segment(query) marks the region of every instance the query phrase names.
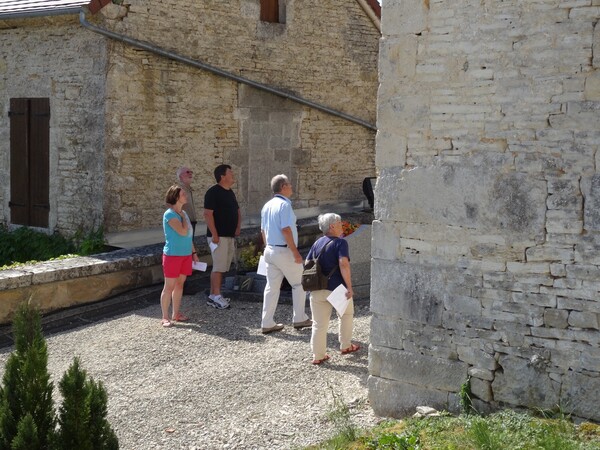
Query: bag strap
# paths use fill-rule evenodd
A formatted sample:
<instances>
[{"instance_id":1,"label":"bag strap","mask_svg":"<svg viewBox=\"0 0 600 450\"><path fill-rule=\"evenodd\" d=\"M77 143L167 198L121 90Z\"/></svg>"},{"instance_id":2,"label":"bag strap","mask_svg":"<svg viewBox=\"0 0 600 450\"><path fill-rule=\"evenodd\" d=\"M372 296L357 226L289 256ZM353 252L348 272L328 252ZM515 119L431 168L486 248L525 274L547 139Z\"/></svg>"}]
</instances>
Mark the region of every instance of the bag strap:
<instances>
[{"instance_id":1,"label":"bag strap","mask_svg":"<svg viewBox=\"0 0 600 450\"><path fill-rule=\"evenodd\" d=\"M319 255L314 259L318 260L323 253L330 244L337 238L332 238L334 239L330 239L328 243L323 247L319 253ZM326 277L329 280L334 273L339 269L339 264L335 266Z\"/></svg>"},{"instance_id":2,"label":"bag strap","mask_svg":"<svg viewBox=\"0 0 600 450\"><path fill-rule=\"evenodd\" d=\"M319 253L320 254L313 259L319 259L320 257L326 249L333 241L335 239L330 239L328 243L324 245L324 246Z\"/></svg>"}]
</instances>

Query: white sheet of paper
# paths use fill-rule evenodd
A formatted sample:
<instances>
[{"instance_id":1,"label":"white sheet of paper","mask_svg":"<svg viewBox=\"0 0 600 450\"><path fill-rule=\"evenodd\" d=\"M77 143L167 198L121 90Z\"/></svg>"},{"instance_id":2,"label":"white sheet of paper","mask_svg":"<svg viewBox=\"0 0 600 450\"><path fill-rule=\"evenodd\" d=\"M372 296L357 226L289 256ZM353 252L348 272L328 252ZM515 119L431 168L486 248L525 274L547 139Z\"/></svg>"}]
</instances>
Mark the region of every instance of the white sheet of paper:
<instances>
[{"instance_id":1,"label":"white sheet of paper","mask_svg":"<svg viewBox=\"0 0 600 450\"><path fill-rule=\"evenodd\" d=\"M341 317L343 315L346 309L348 304L348 300L345 294L348 292L346 288L342 283L326 298L331 303Z\"/></svg>"},{"instance_id":2,"label":"white sheet of paper","mask_svg":"<svg viewBox=\"0 0 600 450\"><path fill-rule=\"evenodd\" d=\"M211 242L210 241L209 246L211 253L215 251L218 246L218 244Z\"/></svg>"},{"instance_id":3,"label":"white sheet of paper","mask_svg":"<svg viewBox=\"0 0 600 450\"><path fill-rule=\"evenodd\" d=\"M257 274L266 276L267 272L266 271L266 263L264 257L264 255L261 255L259 259L258 267L257 270Z\"/></svg>"},{"instance_id":4,"label":"white sheet of paper","mask_svg":"<svg viewBox=\"0 0 600 450\"><path fill-rule=\"evenodd\" d=\"M203 262L192 262L192 268L195 270L202 271L206 271L207 269L207 263Z\"/></svg>"}]
</instances>

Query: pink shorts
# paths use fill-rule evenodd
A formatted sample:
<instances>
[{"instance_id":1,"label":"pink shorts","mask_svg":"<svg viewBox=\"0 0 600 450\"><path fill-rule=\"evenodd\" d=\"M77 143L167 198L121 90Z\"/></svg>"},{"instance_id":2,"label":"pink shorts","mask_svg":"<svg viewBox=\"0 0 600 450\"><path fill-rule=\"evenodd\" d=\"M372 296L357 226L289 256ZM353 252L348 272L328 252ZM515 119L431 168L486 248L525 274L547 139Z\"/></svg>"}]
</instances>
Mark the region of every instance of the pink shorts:
<instances>
[{"instance_id":1,"label":"pink shorts","mask_svg":"<svg viewBox=\"0 0 600 450\"><path fill-rule=\"evenodd\" d=\"M184 256L171 256L163 254L162 263L163 267L163 271L165 278L177 278L181 275L191 276L192 272L192 255Z\"/></svg>"}]
</instances>

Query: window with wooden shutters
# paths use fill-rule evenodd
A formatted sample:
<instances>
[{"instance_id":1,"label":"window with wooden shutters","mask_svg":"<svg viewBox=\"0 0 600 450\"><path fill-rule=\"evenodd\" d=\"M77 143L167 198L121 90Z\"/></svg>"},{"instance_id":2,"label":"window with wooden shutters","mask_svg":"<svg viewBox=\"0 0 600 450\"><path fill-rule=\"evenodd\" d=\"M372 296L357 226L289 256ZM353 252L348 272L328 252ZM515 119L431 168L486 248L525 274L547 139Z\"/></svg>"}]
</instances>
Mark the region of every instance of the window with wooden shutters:
<instances>
[{"instance_id":1,"label":"window with wooden shutters","mask_svg":"<svg viewBox=\"0 0 600 450\"><path fill-rule=\"evenodd\" d=\"M49 130L50 106L48 98L12 98L10 102L10 188L11 196L9 204L11 212L11 223L46 228L48 227L49 205Z\"/></svg>"},{"instance_id":2,"label":"window with wooden shutters","mask_svg":"<svg viewBox=\"0 0 600 450\"><path fill-rule=\"evenodd\" d=\"M285 0L260 0L260 20L262 21L274 23L286 23L285 16Z\"/></svg>"}]
</instances>

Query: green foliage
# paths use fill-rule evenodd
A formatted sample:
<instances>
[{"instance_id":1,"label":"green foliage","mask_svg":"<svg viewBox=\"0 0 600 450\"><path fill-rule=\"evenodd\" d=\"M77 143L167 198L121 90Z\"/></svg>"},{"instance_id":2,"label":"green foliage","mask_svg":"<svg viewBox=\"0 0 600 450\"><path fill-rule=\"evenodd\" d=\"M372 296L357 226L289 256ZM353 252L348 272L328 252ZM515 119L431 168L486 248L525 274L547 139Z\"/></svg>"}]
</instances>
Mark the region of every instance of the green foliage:
<instances>
[{"instance_id":1,"label":"green foliage","mask_svg":"<svg viewBox=\"0 0 600 450\"><path fill-rule=\"evenodd\" d=\"M371 440L367 445L367 449L390 450L421 450L419 434L395 433L385 433L380 436Z\"/></svg>"},{"instance_id":2,"label":"green foliage","mask_svg":"<svg viewBox=\"0 0 600 450\"><path fill-rule=\"evenodd\" d=\"M88 379L77 358L63 377L59 385L63 399L57 420L53 404L52 395L53 387L47 369L47 346L41 330L41 323L39 313L28 305L24 303L18 310L13 323L15 342L15 350L8 358L0 392L0 450L30 450L45 449L83 450L118 449L117 438L106 419L107 411L107 394L101 383L97 383L92 379Z\"/></svg>"},{"instance_id":3,"label":"green foliage","mask_svg":"<svg viewBox=\"0 0 600 450\"><path fill-rule=\"evenodd\" d=\"M348 443L352 442L358 438L358 430L352 421L349 407L347 405L340 394L336 392L332 386L328 384L330 390L333 398L333 404L331 409L327 415L328 420L333 424L336 433L321 448L333 450L344 449L348 448Z\"/></svg>"},{"instance_id":4,"label":"green foliage","mask_svg":"<svg viewBox=\"0 0 600 450\"><path fill-rule=\"evenodd\" d=\"M251 243L250 245L240 251L240 269L247 271L252 271L257 269L260 257L263 253L259 251L258 252L256 244Z\"/></svg>"},{"instance_id":5,"label":"green foliage","mask_svg":"<svg viewBox=\"0 0 600 450\"><path fill-rule=\"evenodd\" d=\"M6 226L0 226L0 266L8 265L19 262L22 263L32 260L43 261L67 253L74 253L76 249L75 245L64 237L58 234L48 235L26 227L19 228L12 232L9 232Z\"/></svg>"},{"instance_id":6,"label":"green foliage","mask_svg":"<svg viewBox=\"0 0 600 450\"><path fill-rule=\"evenodd\" d=\"M11 443L17 434L20 434L19 442L26 442L26 436L36 435L35 441L39 443L39 447L29 447L30 449L39 448L46 448L53 432L55 424L52 395L53 385L47 370L47 349L45 340L42 334L39 313L24 303L19 309L13 323L13 329L15 341L15 350L8 358L0 394L0 449L11 448ZM33 420L36 429L35 433L25 422L29 421L28 416Z\"/></svg>"},{"instance_id":7,"label":"green foliage","mask_svg":"<svg viewBox=\"0 0 600 450\"><path fill-rule=\"evenodd\" d=\"M60 390L64 400L59 410L59 420L60 430L58 434L58 441L61 448L85 450L104 449L117 449L118 445L116 437L106 419L107 409L107 395L101 383L97 383L92 379L88 379L86 371L80 368L80 360L76 357L59 384Z\"/></svg>"},{"instance_id":8,"label":"green foliage","mask_svg":"<svg viewBox=\"0 0 600 450\"><path fill-rule=\"evenodd\" d=\"M564 418L554 419L539 418L529 414L506 410L484 417L474 415L455 417L445 413L438 417L412 418L401 421L388 421L352 441L345 441L345 446L331 447L328 441L320 445L311 447L317 449L340 448L378 450L508 450L600 450L600 426L587 423L577 426Z\"/></svg>"},{"instance_id":9,"label":"green foliage","mask_svg":"<svg viewBox=\"0 0 600 450\"><path fill-rule=\"evenodd\" d=\"M503 447L496 433L492 432L488 423L483 419L477 418L470 424L469 433L477 449L486 450L499 450Z\"/></svg>"},{"instance_id":10,"label":"green foliage","mask_svg":"<svg viewBox=\"0 0 600 450\"><path fill-rule=\"evenodd\" d=\"M460 404L462 412L467 415L476 412L472 404L472 398L471 387L470 383L471 377L469 376L465 382L461 386L459 394Z\"/></svg>"},{"instance_id":11,"label":"green foliage","mask_svg":"<svg viewBox=\"0 0 600 450\"><path fill-rule=\"evenodd\" d=\"M77 253L83 256L103 252L106 246L106 240L104 236L104 231L102 226L96 230L92 230L86 234L80 230L76 233L73 239L77 248Z\"/></svg>"},{"instance_id":12,"label":"green foliage","mask_svg":"<svg viewBox=\"0 0 600 450\"><path fill-rule=\"evenodd\" d=\"M97 230L86 233L78 231L71 240L57 233L51 235L25 227L21 227L9 233L7 226L0 224L0 270L24 263L43 261L79 255L88 255L100 252L105 249L106 243L102 227Z\"/></svg>"},{"instance_id":13,"label":"green foliage","mask_svg":"<svg viewBox=\"0 0 600 450\"><path fill-rule=\"evenodd\" d=\"M38 435L37 428L32 416L28 412L18 425L17 433L12 441L11 446L11 450L28 450L42 448Z\"/></svg>"},{"instance_id":14,"label":"green foliage","mask_svg":"<svg viewBox=\"0 0 600 450\"><path fill-rule=\"evenodd\" d=\"M538 408L534 409L538 416L548 419L558 419L571 420L571 412L567 412L565 406L561 405L557 405L553 408L548 409L544 409Z\"/></svg>"},{"instance_id":15,"label":"green foliage","mask_svg":"<svg viewBox=\"0 0 600 450\"><path fill-rule=\"evenodd\" d=\"M329 420L333 423L334 427L345 437L350 441L355 440L357 436L357 431L352 421L349 407L347 405L344 401L342 396L334 390L334 389L330 384L329 388L332 394L333 400L333 407L328 416Z\"/></svg>"}]
</instances>

